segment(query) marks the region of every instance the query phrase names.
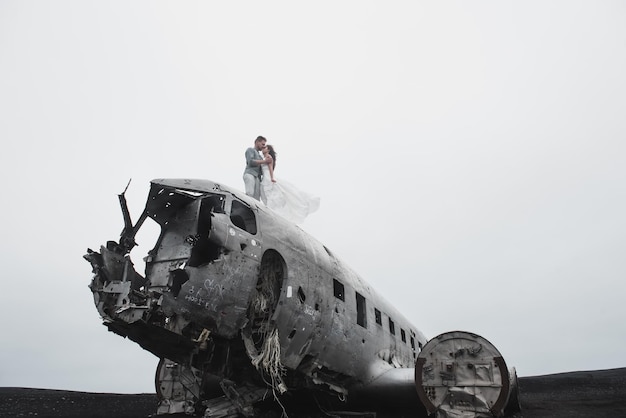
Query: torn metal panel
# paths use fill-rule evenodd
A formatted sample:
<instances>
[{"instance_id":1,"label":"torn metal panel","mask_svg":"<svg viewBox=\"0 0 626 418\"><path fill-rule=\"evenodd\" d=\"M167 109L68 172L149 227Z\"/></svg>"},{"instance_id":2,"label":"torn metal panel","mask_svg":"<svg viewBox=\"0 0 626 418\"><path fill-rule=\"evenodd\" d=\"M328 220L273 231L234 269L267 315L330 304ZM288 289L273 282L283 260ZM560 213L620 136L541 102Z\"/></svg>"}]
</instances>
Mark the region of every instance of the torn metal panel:
<instances>
[{"instance_id":1,"label":"torn metal panel","mask_svg":"<svg viewBox=\"0 0 626 418\"><path fill-rule=\"evenodd\" d=\"M165 359L161 359L157 367L156 378L156 391L159 402L157 409L157 415L185 414L190 415L194 414L196 400L199 399L201 390L201 375L200 371L194 368Z\"/></svg>"},{"instance_id":2,"label":"torn metal panel","mask_svg":"<svg viewBox=\"0 0 626 418\"><path fill-rule=\"evenodd\" d=\"M176 292L170 291L163 294L162 308L166 312L177 312L189 320L203 327L211 329L218 334L226 338L233 338L247 322L246 313L250 296L255 286L258 267L257 263L238 253L222 254L222 257L212 262L198 267L187 267L178 273L184 277Z\"/></svg>"}]
</instances>

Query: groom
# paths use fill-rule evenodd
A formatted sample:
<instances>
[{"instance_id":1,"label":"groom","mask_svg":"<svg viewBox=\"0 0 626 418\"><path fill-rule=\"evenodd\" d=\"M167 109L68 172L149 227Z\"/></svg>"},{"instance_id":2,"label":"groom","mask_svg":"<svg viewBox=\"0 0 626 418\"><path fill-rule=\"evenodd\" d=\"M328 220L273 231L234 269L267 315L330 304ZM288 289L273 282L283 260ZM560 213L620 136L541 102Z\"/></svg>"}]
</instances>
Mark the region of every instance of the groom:
<instances>
[{"instance_id":1,"label":"groom","mask_svg":"<svg viewBox=\"0 0 626 418\"><path fill-rule=\"evenodd\" d=\"M258 200L260 199L260 184L262 172L261 167L262 164L270 164L272 161L271 155L264 159L260 153L260 152L266 145L266 139L262 136L258 136L254 142L254 146L247 149L245 153L246 163L246 167L244 171L243 178L245 186L245 193L250 196Z\"/></svg>"}]
</instances>

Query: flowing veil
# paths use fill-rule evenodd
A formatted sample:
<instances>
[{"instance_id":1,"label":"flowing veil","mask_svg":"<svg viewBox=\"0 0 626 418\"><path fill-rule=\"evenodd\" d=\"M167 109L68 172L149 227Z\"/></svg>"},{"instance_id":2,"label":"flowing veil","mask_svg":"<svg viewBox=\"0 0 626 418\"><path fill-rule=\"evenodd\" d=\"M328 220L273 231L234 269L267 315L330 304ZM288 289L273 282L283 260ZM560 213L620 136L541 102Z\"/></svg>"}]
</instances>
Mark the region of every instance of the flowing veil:
<instances>
[{"instance_id":1,"label":"flowing veil","mask_svg":"<svg viewBox=\"0 0 626 418\"><path fill-rule=\"evenodd\" d=\"M296 223L302 223L308 215L318 210L320 205L320 198L311 195L299 189L292 184L282 180L275 182L271 181L268 168L265 164L263 167L263 179L261 184L263 201L268 207L289 221Z\"/></svg>"}]
</instances>

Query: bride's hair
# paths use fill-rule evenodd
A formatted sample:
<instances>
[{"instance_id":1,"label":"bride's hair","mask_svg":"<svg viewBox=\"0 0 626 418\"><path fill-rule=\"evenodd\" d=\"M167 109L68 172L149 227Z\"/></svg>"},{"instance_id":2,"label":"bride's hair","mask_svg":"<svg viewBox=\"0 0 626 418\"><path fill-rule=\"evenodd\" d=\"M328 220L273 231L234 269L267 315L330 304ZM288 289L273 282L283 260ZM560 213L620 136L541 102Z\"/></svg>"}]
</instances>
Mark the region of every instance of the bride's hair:
<instances>
[{"instance_id":1,"label":"bride's hair","mask_svg":"<svg viewBox=\"0 0 626 418\"><path fill-rule=\"evenodd\" d=\"M272 145L267 145L268 152L271 157L272 157L273 161L273 167L271 168L275 169L277 156L276 158L276 153Z\"/></svg>"}]
</instances>

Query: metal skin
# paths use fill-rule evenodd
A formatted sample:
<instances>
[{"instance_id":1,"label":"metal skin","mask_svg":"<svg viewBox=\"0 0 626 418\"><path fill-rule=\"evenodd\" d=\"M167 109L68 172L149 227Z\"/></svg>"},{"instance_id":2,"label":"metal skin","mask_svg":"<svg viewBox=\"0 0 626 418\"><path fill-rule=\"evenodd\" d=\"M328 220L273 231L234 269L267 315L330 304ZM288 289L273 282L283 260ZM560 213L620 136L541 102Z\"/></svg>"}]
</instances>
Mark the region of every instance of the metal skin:
<instances>
[{"instance_id":1,"label":"metal skin","mask_svg":"<svg viewBox=\"0 0 626 418\"><path fill-rule=\"evenodd\" d=\"M84 256L92 265L94 276L90 286L97 309L109 330L132 340L161 359L156 374L156 387L160 402L156 414L185 414L212 417L254 416L260 408L283 410L285 404L303 394L315 397L315 403L340 409L358 411L402 405L419 413L425 413L413 378L415 361L427 340L423 334L330 251L295 225L275 214L261 203L235 190L207 180L153 179L145 209L136 224L132 225L123 193L119 196L125 223L119 242L110 241L97 252L91 250ZM130 257L137 232L148 217L160 225L160 237L146 258L145 276L136 272Z\"/></svg>"}]
</instances>

